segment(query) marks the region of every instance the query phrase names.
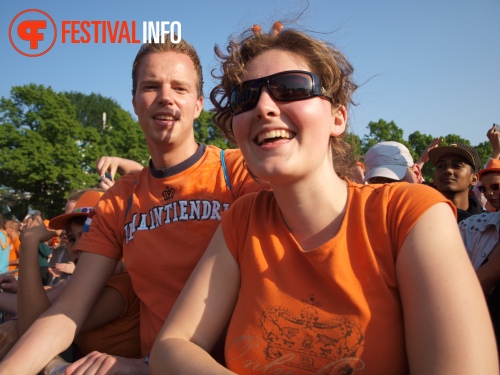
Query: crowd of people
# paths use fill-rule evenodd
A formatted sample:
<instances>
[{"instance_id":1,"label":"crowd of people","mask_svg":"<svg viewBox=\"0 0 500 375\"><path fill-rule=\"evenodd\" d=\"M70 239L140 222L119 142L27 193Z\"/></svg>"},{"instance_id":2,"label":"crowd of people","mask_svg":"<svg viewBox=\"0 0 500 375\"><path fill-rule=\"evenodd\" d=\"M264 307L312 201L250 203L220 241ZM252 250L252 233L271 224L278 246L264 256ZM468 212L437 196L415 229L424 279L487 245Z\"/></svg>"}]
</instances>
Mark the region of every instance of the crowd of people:
<instances>
[{"instance_id":1,"label":"crowd of people","mask_svg":"<svg viewBox=\"0 0 500 375\"><path fill-rule=\"evenodd\" d=\"M204 106L202 66L195 50L187 41L147 43L140 48L132 66L132 101L151 156L148 167L118 157L102 157L95 166L101 178L100 187L70 195L64 213L45 223L38 211L22 222L1 222L0 242L19 278L14 278L5 267L0 282L0 308L16 316L0 325L0 374L219 374L234 373L333 374L499 374L499 362L495 334L500 334L499 250L500 224L500 135L494 126L487 134L495 152L484 168L474 147L458 144L444 146L436 138L415 163L406 146L390 140L374 145L359 163L344 139L352 97L357 87L350 62L336 47L322 40L277 22L267 34L257 25L229 41L227 48L214 48L220 63L217 85L210 94L216 127L239 148L225 150L195 142L193 123ZM50 259L40 248L62 234L64 239ZM424 181L421 171L426 161L435 165L434 181ZM53 284L45 275L55 258L53 276L72 275Z\"/></svg>"}]
</instances>

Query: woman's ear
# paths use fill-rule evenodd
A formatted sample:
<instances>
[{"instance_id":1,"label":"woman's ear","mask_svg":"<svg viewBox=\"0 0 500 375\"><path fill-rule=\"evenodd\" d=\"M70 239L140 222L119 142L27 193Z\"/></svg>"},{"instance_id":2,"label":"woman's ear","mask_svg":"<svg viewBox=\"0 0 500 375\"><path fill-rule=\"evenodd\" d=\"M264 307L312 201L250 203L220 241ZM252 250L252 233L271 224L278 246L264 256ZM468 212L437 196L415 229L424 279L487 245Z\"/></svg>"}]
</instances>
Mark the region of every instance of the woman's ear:
<instances>
[{"instance_id":1,"label":"woman's ear","mask_svg":"<svg viewBox=\"0 0 500 375\"><path fill-rule=\"evenodd\" d=\"M332 123L331 136L335 137L340 135L345 131L347 122L347 111L345 106L343 105L342 105L332 113Z\"/></svg>"}]
</instances>

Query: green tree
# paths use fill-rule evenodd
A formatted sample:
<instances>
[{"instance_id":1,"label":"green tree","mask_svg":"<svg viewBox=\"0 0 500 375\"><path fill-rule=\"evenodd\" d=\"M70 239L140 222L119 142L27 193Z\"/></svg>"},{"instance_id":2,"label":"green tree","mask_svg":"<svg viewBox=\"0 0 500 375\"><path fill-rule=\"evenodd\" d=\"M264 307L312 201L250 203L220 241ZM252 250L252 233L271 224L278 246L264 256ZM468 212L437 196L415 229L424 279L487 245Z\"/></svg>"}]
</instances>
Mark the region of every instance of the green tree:
<instances>
[{"instance_id":1,"label":"green tree","mask_svg":"<svg viewBox=\"0 0 500 375\"><path fill-rule=\"evenodd\" d=\"M361 142L361 150L364 156L371 147L377 143L384 141L395 141L404 144L408 147L408 142L403 139L403 130L396 125L394 122L395 121L387 122L381 118L378 122L370 122L367 127L369 130L369 134L364 136Z\"/></svg>"},{"instance_id":2,"label":"green tree","mask_svg":"<svg viewBox=\"0 0 500 375\"><path fill-rule=\"evenodd\" d=\"M477 151L480 157L482 165L483 166L487 163L488 159L492 156L493 152L493 148L490 142L488 141L484 141L486 142L482 142L478 145L474 147Z\"/></svg>"},{"instance_id":3,"label":"green tree","mask_svg":"<svg viewBox=\"0 0 500 375\"><path fill-rule=\"evenodd\" d=\"M467 140L458 135L454 134L450 134L443 137L440 137L444 140L442 144L440 145L448 145L452 144L461 143L467 145L471 145L469 140Z\"/></svg>"},{"instance_id":4,"label":"green tree","mask_svg":"<svg viewBox=\"0 0 500 375\"><path fill-rule=\"evenodd\" d=\"M361 159L364 154L363 153L361 149L361 139L356 134L352 133L347 133L346 138L345 136L344 141L348 143L352 148L352 153L354 156L355 160Z\"/></svg>"},{"instance_id":5,"label":"green tree","mask_svg":"<svg viewBox=\"0 0 500 375\"><path fill-rule=\"evenodd\" d=\"M23 218L29 206L40 210L47 218L60 214L69 191L79 188L92 187L98 185L98 177L95 172L95 163L98 158L105 155L117 156L137 161L145 166L149 159L149 154L143 133L138 123L129 112L125 111L112 99L96 94L87 95L77 92L56 93L50 88L39 85L32 84L20 87L13 87L9 98L0 98L0 203L4 212L10 209L19 218ZM210 112L203 111L194 124L195 137L198 142L214 145L226 149L229 145L212 122ZM102 113L106 114L105 121Z\"/></svg>"},{"instance_id":6,"label":"green tree","mask_svg":"<svg viewBox=\"0 0 500 375\"><path fill-rule=\"evenodd\" d=\"M94 129L84 129L76 119L75 109L63 94L54 92L51 88L31 84L25 86L12 88L10 98L0 100L0 177L2 185L18 196L23 198L19 204L25 207L29 205L41 210L46 216L53 216L61 212L68 191L77 188L95 186L97 180L95 174L89 173L91 166L83 157L82 140L89 143L98 142L98 137Z\"/></svg>"},{"instance_id":7,"label":"green tree","mask_svg":"<svg viewBox=\"0 0 500 375\"><path fill-rule=\"evenodd\" d=\"M194 127L195 137L196 141L204 144L208 144L216 146L222 149L225 149L229 147L235 147L226 140L212 121L212 113L208 112L203 109L199 117L194 122Z\"/></svg>"},{"instance_id":8,"label":"green tree","mask_svg":"<svg viewBox=\"0 0 500 375\"><path fill-rule=\"evenodd\" d=\"M112 99L94 93L87 95L77 92L66 92L65 95L71 102L75 108L77 119L84 128L89 129L94 129L99 138L98 143L90 143L85 140L82 144L89 162L105 155L117 156L133 160L146 165L149 159L149 152L146 144L145 137L137 121L133 119L130 113L122 109L117 102ZM102 117L105 113L105 119Z\"/></svg>"}]
</instances>

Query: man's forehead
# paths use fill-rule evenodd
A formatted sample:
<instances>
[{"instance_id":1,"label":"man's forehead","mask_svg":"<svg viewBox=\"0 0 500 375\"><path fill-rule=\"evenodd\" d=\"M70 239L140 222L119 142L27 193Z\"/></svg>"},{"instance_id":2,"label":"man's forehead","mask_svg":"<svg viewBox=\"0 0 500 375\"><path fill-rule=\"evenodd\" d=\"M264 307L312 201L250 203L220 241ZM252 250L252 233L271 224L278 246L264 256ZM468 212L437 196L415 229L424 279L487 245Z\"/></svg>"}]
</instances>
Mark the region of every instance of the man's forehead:
<instances>
[{"instance_id":1,"label":"man's forehead","mask_svg":"<svg viewBox=\"0 0 500 375\"><path fill-rule=\"evenodd\" d=\"M469 162L466 158L460 155L456 154L446 154L444 155L443 155L438 159L436 163L444 162L448 161L457 162L463 162L468 164Z\"/></svg>"},{"instance_id":2,"label":"man's forehead","mask_svg":"<svg viewBox=\"0 0 500 375\"><path fill-rule=\"evenodd\" d=\"M488 172L482 175L480 179L481 183L482 183L486 182L487 184L493 182L499 182L500 180L500 172L492 171L493 172Z\"/></svg>"},{"instance_id":3,"label":"man's forehead","mask_svg":"<svg viewBox=\"0 0 500 375\"><path fill-rule=\"evenodd\" d=\"M154 81L163 80L168 77L168 79L179 83L196 84L197 73L193 61L185 54L170 51L166 52L156 52L145 55L138 68L138 80L143 81Z\"/></svg>"}]
</instances>

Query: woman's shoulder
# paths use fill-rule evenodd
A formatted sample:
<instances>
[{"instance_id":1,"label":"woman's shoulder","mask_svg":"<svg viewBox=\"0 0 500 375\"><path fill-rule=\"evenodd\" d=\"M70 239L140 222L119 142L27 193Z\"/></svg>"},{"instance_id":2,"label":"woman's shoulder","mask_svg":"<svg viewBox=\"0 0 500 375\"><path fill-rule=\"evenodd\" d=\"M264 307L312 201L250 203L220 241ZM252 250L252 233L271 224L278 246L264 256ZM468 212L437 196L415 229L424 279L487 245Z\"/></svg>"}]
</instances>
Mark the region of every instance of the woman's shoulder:
<instances>
[{"instance_id":1,"label":"woman's shoulder","mask_svg":"<svg viewBox=\"0 0 500 375\"><path fill-rule=\"evenodd\" d=\"M420 184L404 182L397 182L382 184L361 184L349 181L347 182L352 191L366 196L375 195L384 195L388 197L397 196L403 196L412 197L417 195L432 196L443 200L445 198L436 189L424 184Z\"/></svg>"}]
</instances>

